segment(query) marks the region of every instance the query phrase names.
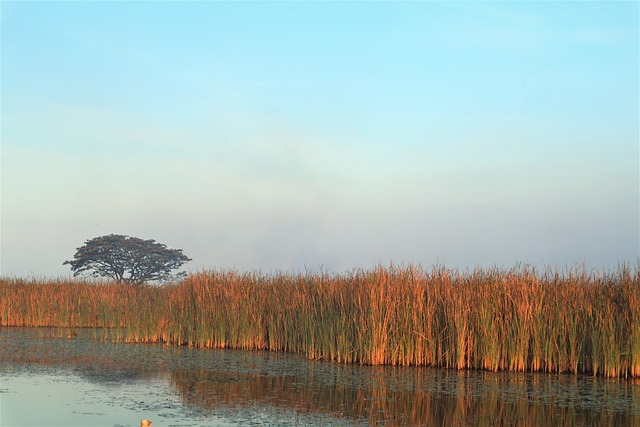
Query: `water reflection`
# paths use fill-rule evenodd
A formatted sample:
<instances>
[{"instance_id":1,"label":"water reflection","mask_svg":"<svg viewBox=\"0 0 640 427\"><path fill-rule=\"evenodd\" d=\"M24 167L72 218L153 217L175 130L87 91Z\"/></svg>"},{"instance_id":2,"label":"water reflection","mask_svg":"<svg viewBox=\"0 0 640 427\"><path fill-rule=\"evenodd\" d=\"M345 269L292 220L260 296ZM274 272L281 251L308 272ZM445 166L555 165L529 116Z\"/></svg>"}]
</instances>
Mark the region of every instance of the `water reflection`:
<instances>
[{"instance_id":1,"label":"water reflection","mask_svg":"<svg viewBox=\"0 0 640 427\"><path fill-rule=\"evenodd\" d=\"M444 425L456 420L462 423L487 424L500 420L507 424L528 425L633 425L640 421L638 388L626 383L606 384L596 379L553 375L503 374L422 369L333 366L324 365L319 368L278 376L268 374L177 370L171 373L172 382L186 403L207 409L214 409L222 405L232 406L249 403L259 405L289 408L304 414L324 414L339 419L366 420L371 423L391 426L420 425Z\"/></svg>"},{"instance_id":2,"label":"water reflection","mask_svg":"<svg viewBox=\"0 0 640 427\"><path fill-rule=\"evenodd\" d=\"M101 384L116 388L123 383L163 380L183 406L180 418L221 417L230 421L242 420L264 425L316 424L333 425L384 425L388 426L472 424L563 425L640 425L640 385L629 381L566 375L457 371L423 368L354 366L309 361L290 354L225 350L200 350L149 345L116 344L101 341L101 331L81 330L74 339L68 340L64 331L49 329L0 328L0 374L7 375L13 370L46 366L71 370L89 384ZM165 425L160 418L154 425Z\"/></svg>"}]
</instances>

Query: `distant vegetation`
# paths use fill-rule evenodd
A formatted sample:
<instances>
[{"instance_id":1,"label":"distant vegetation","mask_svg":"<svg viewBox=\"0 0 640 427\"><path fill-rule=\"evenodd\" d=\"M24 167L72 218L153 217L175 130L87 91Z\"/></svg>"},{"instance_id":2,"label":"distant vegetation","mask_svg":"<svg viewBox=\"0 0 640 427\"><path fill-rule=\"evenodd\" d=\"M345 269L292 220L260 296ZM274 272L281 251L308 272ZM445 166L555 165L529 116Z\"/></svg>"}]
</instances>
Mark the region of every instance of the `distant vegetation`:
<instances>
[{"instance_id":1,"label":"distant vegetation","mask_svg":"<svg viewBox=\"0 0 640 427\"><path fill-rule=\"evenodd\" d=\"M139 285L152 281L166 281L180 279L186 277L186 273L182 272L172 275L171 270L180 268L184 263L191 260L178 249L172 249L153 240L147 240L123 235L111 234L90 239L81 247L77 249L73 260L64 261L63 265L70 265L75 276L86 274L92 277L106 277L120 283Z\"/></svg>"},{"instance_id":2,"label":"distant vegetation","mask_svg":"<svg viewBox=\"0 0 640 427\"><path fill-rule=\"evenodd\" d=\"M438 267L428 272L418 267L398 267L390 266L338 275L322 274L285 274L265 275L255 272L242 273L233 271L205 272L189 276L178 284L164 287L134 286L126 284L0 279L0 324L6 326L102 327L105 339L204 347L258 349L294 352L310 358L346 363L435 366L462 369L587 373L609 377L640 377L640 271L622 267L614 273L579 273L563 275L549 271L540 274L527 266L505 271L494 269L463 273Z\"/></svg>"}]
</instances>

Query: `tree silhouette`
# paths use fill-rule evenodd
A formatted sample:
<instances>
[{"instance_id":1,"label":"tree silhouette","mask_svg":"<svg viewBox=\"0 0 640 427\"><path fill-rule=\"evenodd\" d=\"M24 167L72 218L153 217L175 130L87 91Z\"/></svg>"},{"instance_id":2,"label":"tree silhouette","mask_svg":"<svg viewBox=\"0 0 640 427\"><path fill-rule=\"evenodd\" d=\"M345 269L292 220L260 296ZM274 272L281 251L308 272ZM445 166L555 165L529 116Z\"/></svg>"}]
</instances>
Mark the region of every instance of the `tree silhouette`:
<instances>
[{"instance_id":1,"label":"tree silhouette","mask_svg":"<svg viewBox=\"0 0 640 427\"><path fill-rule=\"evenodd\" d=\"M180 249L172 249L163 244L157 243L153 240L145 240L124 235L111 234L87 240L83 246L77 249L73 260L64 261L63 265L69 264L75 276L86 273L92 277L108 277L118 282L139 285L152 281L165 281L178 279L186 276L185 271L173 275L171 271L180 267L191 259L184 255Z\"/></svg>"}]
</instances>

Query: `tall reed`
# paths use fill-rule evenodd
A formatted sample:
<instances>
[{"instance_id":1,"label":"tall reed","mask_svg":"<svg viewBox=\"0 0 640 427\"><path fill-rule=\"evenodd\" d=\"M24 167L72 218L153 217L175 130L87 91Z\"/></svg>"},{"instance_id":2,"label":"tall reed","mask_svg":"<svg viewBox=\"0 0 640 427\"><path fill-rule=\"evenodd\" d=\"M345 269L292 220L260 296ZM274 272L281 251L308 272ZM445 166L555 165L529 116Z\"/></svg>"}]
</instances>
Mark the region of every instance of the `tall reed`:
<instances>
[{"instance_id":1,"label":"tall reed","mask_svg":"<svg viewBox=\"0 0 640 427\"><path fill-rule=\"evenodd\" d=\"M640 270L622 266L614 273L575 271L563 274L549 270L540 273L525 265L507 271L492 269L463 273L437 266L427 272L419 266L391 266L339 274L262 274L255 272L217 271L197 273L176 284L161 287L124 285L81 281L0 279L0 326L100 327L113 339L135 342L163 343L208 348L236 348L294 352L310 358L346 363L434 366L462 369L588 373L610 377L640 377Z\"/></svg>"}]
</instances>

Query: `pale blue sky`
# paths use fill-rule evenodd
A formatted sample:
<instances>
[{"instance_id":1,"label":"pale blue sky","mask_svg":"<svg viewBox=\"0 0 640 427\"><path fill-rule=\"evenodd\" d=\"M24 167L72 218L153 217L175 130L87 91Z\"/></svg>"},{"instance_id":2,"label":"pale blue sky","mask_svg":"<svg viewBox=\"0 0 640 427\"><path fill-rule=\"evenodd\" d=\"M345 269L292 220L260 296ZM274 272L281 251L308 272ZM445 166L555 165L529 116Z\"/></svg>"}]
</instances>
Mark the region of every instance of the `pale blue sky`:
<instances>
[{"instance_id":1,"label":"pale blue sky","mask_svg":"<svg viewBox=\"0 0 640 427\"><path fill-rule=\"evenodd\" d=\"M618 262L637 262L640 252L639 97L639 2L19 2L1 1L1 275L68 276L68 266L61 266L88 239L111 232L153 239L181 249L193 259L188 269L219 268L258 269L264 271L318 269L338 271L392 262L430 265L437 261L450 268L511 267L517 262L561 266L585 263L588 268L615 268Z\"/></svg>"}]
</instances>

